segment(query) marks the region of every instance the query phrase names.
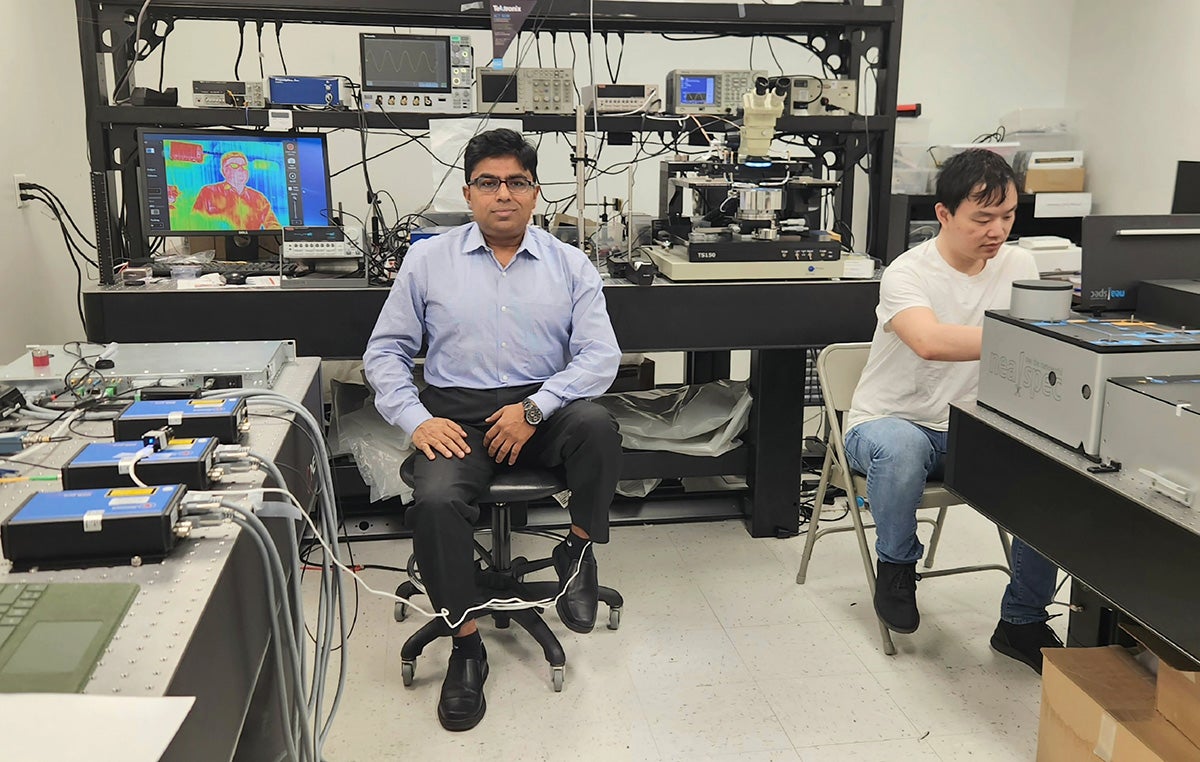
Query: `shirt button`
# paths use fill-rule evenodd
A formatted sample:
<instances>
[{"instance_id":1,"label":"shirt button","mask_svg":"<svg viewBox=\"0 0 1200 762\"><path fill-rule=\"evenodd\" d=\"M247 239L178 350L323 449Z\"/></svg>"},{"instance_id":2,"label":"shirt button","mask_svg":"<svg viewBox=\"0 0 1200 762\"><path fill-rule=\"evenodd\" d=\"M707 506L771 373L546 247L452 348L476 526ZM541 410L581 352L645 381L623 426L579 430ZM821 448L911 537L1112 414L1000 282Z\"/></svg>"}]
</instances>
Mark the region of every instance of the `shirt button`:
<instances>
[{"instance_id":1,"label":"shirt button","mask_svg":"<svg viewBox=\"0 0 1200 762\"><path fill-rule=\"evenodd\" d=\"M507 307L506 306L502 306L501 308L502 312L506 312L507 311Z\"/></svg>"},{"instance_id":2,"label":"shirt button","mask_svg":"<svg viewBox=\"0 0 1200 762\"><path fill-rule=\"evenodd\" d=\"M501 376L501 378L503 381L507 381L509 377L507 374L505 374Z\"/></svg>"},{"instance_id":3,"label":"shirt button","mask_svg":"<svg viewBox=\"0 0 1200 762\"><path fill-rule=\"evenodd\" d=\"M507 271L502 271L502 277L507 277Z\"/></svg>"},{"instance_id":4,"label":"shirt button","mask_svg":"<svg viewBox=\"0 0 1200 762\"><path fill-rule=\"evenodd\" d=\"M507 347L507 343L506 342L502 342L501 345L502 348L506 348Z\"/></svg>"}]
</instances>

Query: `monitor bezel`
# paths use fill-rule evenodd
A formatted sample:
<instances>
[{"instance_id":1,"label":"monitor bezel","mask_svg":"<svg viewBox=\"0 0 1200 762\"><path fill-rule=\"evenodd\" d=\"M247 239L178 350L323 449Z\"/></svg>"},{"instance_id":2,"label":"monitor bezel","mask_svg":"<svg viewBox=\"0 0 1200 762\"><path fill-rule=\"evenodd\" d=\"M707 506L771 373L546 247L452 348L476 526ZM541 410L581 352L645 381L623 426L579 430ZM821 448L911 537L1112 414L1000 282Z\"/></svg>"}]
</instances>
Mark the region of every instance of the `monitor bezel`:
<instances>
[{"instance_id":1,"label":"monitor bezel","mask_svg":"<svg viewBox=\"0 0 1200 762\"><path fill-rule=\"evenodd\" d=\"M166 237L230 237L264 235L281 236L285 227L308 227L304 226L282 226L277 229L239 230L185 230L151 231L150 226L146 169L145 138L147 134L157 134L230 137L257 139L277 139L281 141L290 138L316 138L320 140L325 169L325 189L328 206L321 227L331 225L330 215L335 207L333 201L327 135L322 132L306 132L298 131L276 132L218 129L161 128L144 127L136 129L137 150L138 154L139 214L142 224L143 237L147 240Z\"/></svg>"},{"instance_id":2,"label":"monitor bezel","mask_svg":"<svg viewBox=\"0 0 1200 762\"><path fill-rule=\"evenodd\" d=\"M1172 198L1171 214L1193 214L1200 213L1200 161L1188 160L1178 160Z\"/></svg>"},{"instance_id":3,"label":"monitor bezel","mask_svg":"<svg viewBox=\"0 0 1200 762\"><path fill-rule=\"evenodd\" d=\"M451 35L392 34L388 33L363 33L359 34L360 44L360 72L364 97L366 93L394 94L407 93L429 94L438 93L447 94L453 92L452 49ZM399 89L387 87L371 87L366 84L367 76L366 43L368 39L382 40L439 41L444 43L446 74L446 87Z\"/></svg>"}]
</instances>

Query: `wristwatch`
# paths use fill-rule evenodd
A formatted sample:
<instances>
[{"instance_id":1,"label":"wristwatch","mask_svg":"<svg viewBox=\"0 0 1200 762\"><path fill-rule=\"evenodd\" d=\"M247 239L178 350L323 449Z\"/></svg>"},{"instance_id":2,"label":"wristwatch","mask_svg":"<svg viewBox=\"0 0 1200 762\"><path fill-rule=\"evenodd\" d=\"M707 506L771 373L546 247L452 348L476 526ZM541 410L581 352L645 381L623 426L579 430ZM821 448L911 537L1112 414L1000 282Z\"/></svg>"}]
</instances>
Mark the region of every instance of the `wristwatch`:
<instances>
[{"instance_id":1,"label":"wristwatch","mask_svg":"<svg viewBox=\"0 0 1200 762\"><path fill-rule=\"evenodd\" d=\"M527 398L522 401L525 421L530 425L537 426L545 419L541 410L531 398Z\"/></svg>"}]
</instances>

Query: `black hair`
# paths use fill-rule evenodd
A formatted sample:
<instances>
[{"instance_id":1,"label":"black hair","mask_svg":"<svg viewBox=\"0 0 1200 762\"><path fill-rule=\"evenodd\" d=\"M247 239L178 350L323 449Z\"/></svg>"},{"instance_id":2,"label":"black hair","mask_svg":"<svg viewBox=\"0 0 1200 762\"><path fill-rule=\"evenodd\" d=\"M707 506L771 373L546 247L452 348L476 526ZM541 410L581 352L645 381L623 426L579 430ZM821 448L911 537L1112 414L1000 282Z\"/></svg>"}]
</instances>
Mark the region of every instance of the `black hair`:
<instances>
[{"instance_id":1,"label":"black hair","mask_svg":"<svg viewBox=\"0 0 1200 762\"><path fill-rule=\"evenodd\" d=\"M942 165L936 180L935 200L946 207L951 214L955 213L959 205L968 198L984 206L1000 205L1007 199L1010 184L1016 185L1016 175L1006 160L993 151L978 148L969 149L950 158Z\"/></svg>"},{"instance_id":2,"label":"black hair","mask_svg":"<svg viewBox=\"0 0 1200 762\"><path fill-rule=\"evenodd\" d=\"M517 132L506 128L500 128L480 133L471 138L466 147L464 155L464 166L466 181L471 182L473 169L482 160L496 157L513 156L524 170L528 171L534 181L538 182L537 167L538 159L536 149Z\"/></svg>"}]
</instances>

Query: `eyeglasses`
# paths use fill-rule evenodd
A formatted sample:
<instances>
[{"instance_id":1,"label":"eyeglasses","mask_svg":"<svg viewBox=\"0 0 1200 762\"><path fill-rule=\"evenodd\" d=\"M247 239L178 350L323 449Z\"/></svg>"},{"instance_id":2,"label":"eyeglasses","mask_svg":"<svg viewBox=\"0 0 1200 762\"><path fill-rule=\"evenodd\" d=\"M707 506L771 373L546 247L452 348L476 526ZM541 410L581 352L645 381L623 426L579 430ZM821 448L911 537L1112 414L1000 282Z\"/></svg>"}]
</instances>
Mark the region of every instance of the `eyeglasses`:
<instances>
[{"instance_id":1,"label":"eyeglasses","mask_svg":"<svg viewBox=\"0 0 1200 762\"><path fill-rule=\"evenodd\" d=\"M467 183L485 194L496 194L502 184L506 185L510 193L514 195L525 195L532 192L538 184L524 178L518 177L506 179L484 176Z\"/></svg>"}]
</instances>

